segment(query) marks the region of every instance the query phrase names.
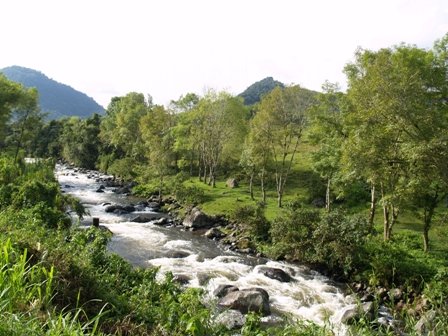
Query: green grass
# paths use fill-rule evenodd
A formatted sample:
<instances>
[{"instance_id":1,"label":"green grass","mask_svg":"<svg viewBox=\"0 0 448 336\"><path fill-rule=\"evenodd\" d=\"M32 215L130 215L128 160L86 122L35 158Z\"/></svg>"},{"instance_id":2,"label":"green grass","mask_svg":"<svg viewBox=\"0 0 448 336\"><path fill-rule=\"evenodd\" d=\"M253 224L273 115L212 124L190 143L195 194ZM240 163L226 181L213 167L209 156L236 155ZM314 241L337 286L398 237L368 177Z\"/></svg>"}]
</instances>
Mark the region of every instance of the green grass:
<instances>
[{"instance_id":1,"label":"green grass","mask_svg":"<svg viewBox=\"0 0 448 336\"><path fill-rule=\"evenodd\" d=\"M226 178L222 177L216 184L214 188L198 180L198 177L193 177L184 182L186 187L194 186L204 191L205 195L205 200L200 206L205 212L212 215L221 214L230 215L236 208L249 205L254 205L262 200L261 188L258 180L254 184L254 201L250 197L248 181L239 181L239 187L231 189L226 186ZM305 204L309 203L315 193L315 191L320 185L320 178L311 170L311 155L312 147L304 143L300 150L296 155L293 166L287 180L283 197L283 204L294 200L298 200ZM266 193L266 217L270 220L274 219L282 210L278 208L274 176L267 182Z\"/></svg>"}]
</instances>

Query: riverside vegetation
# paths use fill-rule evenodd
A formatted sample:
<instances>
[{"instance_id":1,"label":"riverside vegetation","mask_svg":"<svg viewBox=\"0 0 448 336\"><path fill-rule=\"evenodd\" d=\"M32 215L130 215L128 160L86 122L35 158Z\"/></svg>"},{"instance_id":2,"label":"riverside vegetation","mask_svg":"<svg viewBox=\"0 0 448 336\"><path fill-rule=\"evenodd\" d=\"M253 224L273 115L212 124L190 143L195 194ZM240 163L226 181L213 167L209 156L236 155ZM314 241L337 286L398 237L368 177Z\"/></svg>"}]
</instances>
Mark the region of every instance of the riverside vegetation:
<instances>
[{"instance_id":1,"label":"riverside vegetation","mask_svg":"<svg viewBox=\"0 0 448 336\"><path fill-rule=\"evenodd\" d=\"M335 84L325 83L321 94L296 86L276 86L253 105L245 106L242 99L223 92L209 91L202 97L189 93L165 107L153 104L151 98L139 93L113 98L104 116L94 115L87 119L68 118L44 123L36 104L38 94L0 76L0 144L4 154L0 162L0 241L2 246L0 273L0 308L4 317L0 323L1 333L15 335L105 334L130 335L223 335L238 332L244 335L332 335L330 326L320 327L301 321L293 321L275 330L263 329L257 316L251 314L240 331L229 331L213 322L213 313L201 304L201 292L196 289L182 290L169 275L163 282L156 282L156 269L134 269L119 257L106 253L108 233L95 229L80 231L73 228L64 213L69 207L82 216L83 210L76 200L61 193L53 176L51 162L25 164L22 158L25 154L56 159L62 158L78 166L107 172L124 181L135 181L134 193L147 197L172 195L185 206L197 205L210 214L223 214L237 225L239 234L248 238L251 248L274 258L306 263L350 284L362 296L371 296L372 310L354 320L348 332L354 335L390 335L404 333L408 335L448 334L448 247L446 200L448 189L448 103L448 34L427 51L405 44L377 51L357 50L354 63L347 64L348 90L343 94ZM401 325L383 325L368 316L378 314L382 304L388 305ZM224 184L229 176L239 181L239 187L231 189Z\"/></svg>"}]
</instances>

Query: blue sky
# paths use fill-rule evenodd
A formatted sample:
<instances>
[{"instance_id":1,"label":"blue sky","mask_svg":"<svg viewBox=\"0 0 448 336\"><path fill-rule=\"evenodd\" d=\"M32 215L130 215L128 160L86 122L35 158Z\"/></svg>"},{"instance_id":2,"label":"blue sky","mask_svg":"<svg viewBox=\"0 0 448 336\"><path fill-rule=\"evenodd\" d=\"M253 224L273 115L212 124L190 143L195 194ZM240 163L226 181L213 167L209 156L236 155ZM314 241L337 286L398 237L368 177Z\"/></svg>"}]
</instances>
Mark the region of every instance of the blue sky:
<instances>
[{"instance_id":1,"label":"blue sky","mask_svg":"<svg viewBox=\"0 0 448 336\"><path fill-rule=\"evenodd\" d=\"M379 0L375 1L351 0L294 0L225 0L145 0L15 0L0 2L0 34L1 40L0 68L12 65L20 65L41 71L50 77L86 93L106 107L111 98L135 91L153 95L155 103L164 104L189 92L201 94L207 89L226 90L236 95L254 82L270 76L287 84L298 84L310 89L319 90L324 81L338 82L345 88L344 64L351 61L357 47L376 50L403 42L427 48L448 32L448 0Z\"/></svg>"}]
</instances>

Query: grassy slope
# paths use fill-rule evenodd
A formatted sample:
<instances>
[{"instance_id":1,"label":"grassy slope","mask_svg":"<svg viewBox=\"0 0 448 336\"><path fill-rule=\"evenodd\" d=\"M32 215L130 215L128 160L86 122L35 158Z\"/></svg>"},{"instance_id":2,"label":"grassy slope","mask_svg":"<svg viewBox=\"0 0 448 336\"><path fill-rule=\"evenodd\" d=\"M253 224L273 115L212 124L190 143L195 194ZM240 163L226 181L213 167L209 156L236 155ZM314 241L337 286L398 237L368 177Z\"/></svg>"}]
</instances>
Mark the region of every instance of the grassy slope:
<instances>
[{"instance_id":1,"label":"grassy slope","mask_svg":"<svg viewBox=\"0 0 448 336\"><path fill-rule=\"evenodd\" d=\"M261 191L258 182L254 186L254 191L255 201L250 199L248 183L242 180L239 187L232 189L227 187L225 178L219 179L214 188L201 182L196 178L192 178L184 183L188 186L195 186L205 191L206 201L200 206L206 213L213 214L230 214L238 207L249 205L255 205L257 201L261 201ZM300 147L299 151L296 156L295 161L287 181L284 197L284 202L292 200L300 200L306 207L316 195L324 197L324 188L317 175L312 171L312 162L311 158L313 146L305 142ZM443 258L448 254L448 232L441 224L435 224L430 231L431 252L438 255ZM422 221L412 211L403 211L399 216L394 232L401 233L407 233L409 232L421 235L423 227ZM275 190L275 181L270 181L267 192L267 198L266 217L270 220L274 219L282 210L277 207L277 196ZM379 205L376 214L375 227L378 234L382 234L382 216L381 209ZM367 216L370 204L366 201L365 206L361 204L356 206L356 211L365 212ZM440 207L438 213L446 212L446 207Z\"/></svg>"},{"instance_id":2,"label":"grassy slope","mask_svg":"<svg viewBox=\"0 0 448 336\"><path fill-rule=\"evenodd\" d=\"M206 195L206 201L200 206L204 211L210 214L230 214L235 208L247 205L252 205L261 200L261 190L258 182L254 183L254 195L255 201L251 200L250 196L248 183L241 180L238 188L231 189L226 186L226 181L224 178L218 181L215 188L201 182L196 178L192 178L185 182L185 186L195 186L203 190ZM298 199L304 203L308 203L310 196L309 190L314 185L307 185L313 180L319 179L312 171L311 166L311 147L307 144L303 144L300 151L296 156L292 170L286 184L284 198L284 202ZM266 216L270 219L274 219L281 210L277 206L277 195L275 189L275 180L269 181L267 191L267 201Z\"/></svg>"}]
</instances>

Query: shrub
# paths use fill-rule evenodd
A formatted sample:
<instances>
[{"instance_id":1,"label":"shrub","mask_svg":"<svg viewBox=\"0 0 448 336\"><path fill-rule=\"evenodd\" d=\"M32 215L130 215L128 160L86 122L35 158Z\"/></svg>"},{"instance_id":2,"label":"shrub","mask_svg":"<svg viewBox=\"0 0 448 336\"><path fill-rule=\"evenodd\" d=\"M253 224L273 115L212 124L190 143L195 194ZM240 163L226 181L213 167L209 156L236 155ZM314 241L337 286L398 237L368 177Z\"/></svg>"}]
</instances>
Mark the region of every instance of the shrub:
<instances>
[{"instance_id":1,"label":"shrub","mask_svg":"<svg viewBox=\"0 0 448 336\"><path fill-rule=\"evenodd\" d=\"M42 202L49 207L55 207L56 203L56 198L59 192L59 188L57 182L43 182L35 179L31 179L23 183L13 197L12 201L12 205L17 209L24 208L30 208Z\"/></svg>"},{"instance_id":2,"label":"shrub","mask_svg":"<svg viewBox=\"0 0 448 336\"><path fill-rule=\"evenodd\" d=\"M321 215L318 210L302 208L299 203L291 203L286 205L285 211L275 218L271 226L270 233L274 246L273 248L275 257L283 257L287 255L291 260L308 261L312 259L314 246L313 233Z\"/></svg>"},{"instance_id":3,"label":"shrub","mask_svg":"<svg viewBox=\"0 0 448 336\"><path fill-rule=\"evenodd\" d=\"M256 206L252 206L250 205L238 207L234 210L231 216L233 220L240 224L247 233L252 236L255 240L265 242L270 240L270 236L269 232L271 224L267 219L264 214L265 208L264 204L259 204Z\"/></svg>"},{"instance_id":4,"label":"shrub","mask_svg":"<svg viewBox=\"0 0 448 336\"><path fill-rule=\"evenodd\" d=\"M183 186L178 186L176 190L175 191L175 197L177 201L185 205L195 205L203 203L205 200L205 195L204 191L196 186L185 186L181 185Z\"/></svg>"},{"instance_id":5,"label":"shrub","mask_svg":"<svg viewBox=\"0 0 448 336\"><path fill-rule=\"evenodd\" d=\"M367 219L358 215L353 216L349 216L341 210L337 210L332 212L323 214L320 219L313 233L312 239L314 243L315 257L315 262L325 264L328 268L334 272L344 274L344 276L348 276L355 266L356 259L356 255L359 251L360 247L364 244L368 231L368 226Z\"/></svg>"}]
</instances>

